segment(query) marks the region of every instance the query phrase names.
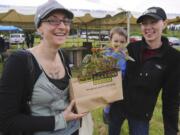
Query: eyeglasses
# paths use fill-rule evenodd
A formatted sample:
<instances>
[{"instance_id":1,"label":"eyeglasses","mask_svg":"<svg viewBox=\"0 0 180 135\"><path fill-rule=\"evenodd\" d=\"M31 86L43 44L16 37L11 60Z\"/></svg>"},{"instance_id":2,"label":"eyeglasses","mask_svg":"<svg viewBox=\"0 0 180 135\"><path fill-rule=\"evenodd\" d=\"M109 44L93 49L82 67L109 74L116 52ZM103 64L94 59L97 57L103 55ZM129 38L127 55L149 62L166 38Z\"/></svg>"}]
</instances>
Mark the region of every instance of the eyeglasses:
<instances>
[{"instance_id":1,"label":"eyeglasses","mask_svg":"<svg viewBox=\"0 0 180 135\"><path fill-rule=\"evenodd\" d=\"M60 20L54 19L45 19L47 20L42 20L42 22L47 22L51 25L56 26L60 25L62 23L66 26L70 26L72 22L72 20L68 19L61 19L63 20L59 19Z\"/></svg>"}]
</instances>

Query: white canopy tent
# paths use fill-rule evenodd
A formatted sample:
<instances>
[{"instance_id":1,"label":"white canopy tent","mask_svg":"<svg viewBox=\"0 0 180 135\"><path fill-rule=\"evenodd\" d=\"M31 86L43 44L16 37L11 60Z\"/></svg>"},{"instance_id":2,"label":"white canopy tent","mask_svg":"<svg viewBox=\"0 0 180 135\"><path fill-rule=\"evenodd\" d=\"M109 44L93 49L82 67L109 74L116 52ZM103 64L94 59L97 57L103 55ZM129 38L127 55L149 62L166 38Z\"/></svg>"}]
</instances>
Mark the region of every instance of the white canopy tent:
<instances>
[{"instance_id":1,"label":"white canopy tent","mask_svg":"<svg viewBox=\"0 0 180 135\"><path fill-rule=\"evenodd\" d=\"M99 3L99 4L86 0L56 0L64 6L72 11L75 15L76 16L82 16L88 13L92 15L90 16L97 17L103 17L107 15L108 14L113 15L117 13L117 10L112 8L113 7L108 6L104 6L104 4ZM18 12L24 14L34 14L37 6L42 4L46 2L48 0L33 0L29 1L23 0L6 0L8 1L4 1L0 2L0 7L1 11L0 12L6 12L11 9L15 9ZM12 4L9 4L10 3Z\"/></svg>"},{"instance_id":2,"label":"white canopy tent","mask_svg":"<svg viewBox=\"0 0 180 135\"><path fill-rule=\"evenodd\" d=\"M168 15L168 19L174 18L178 16L180 16L180 7L179 9L180 4L180 0L172 0L174 1L168 0L150 0L146 1L142 0L110 0L112 1L106 0L56 0L70 10L72 10L76 17L77 16L82 16L86 13L90 13L92 17L103 17L107 15L107 14L114 15L120 11L124 12L124 11L128 13L127 16L130 19L127 19L127 24L128 36L129 38L130 24L130 20L131 14L136 17L137 17L149 7L154 6L159 6L163 8L166 12ZM48 0L0 0L0 7L1 11L0 12L6 12L11 9L15 9L17 12L25 14L34 14L37 6L47 1Z\"/></svg>"},{"instance_id":3,"label":"white canopy tent","mask_svg":"<svg viewBox=\"0 0 180 135\"><path fill-rule=\"evenodd\" d=\"M140 13L144 12L147 8L154 6L158 6L163 8L169 16L168 15L169 19L171 17L176 18L173 16L172 15L178 16L176 15L180 15L180 7L179 9L180 4L180 0L133 0L135 1L129 0L112 0L110 3L109 0L98 0L105 5L114 6L114 8L119 8L123 9L127 11L129 11L135 14L138 12Z\"/></svg>"},{"instance_id":4,"label":"white canopy tent","mask_svg":"<svg viewBox=\"0 0 180 135\"><path fill-rule=\"evenodd\" d=\"M110 0L112 1L106 0L56 0L66 7L74 12L76 16L81 16L85 14L83 13L91 13L92 16L97 17L101 17L106 14L113 14L113 15L121 10L129 11L136 17L138 17L140 12L141 13L144 11L149 7L154 6L159 6L163 8L168 14L168 19L177 17L175 16L180 16L180 7L179 9L180 4L180 0L147 0L149 1L141 0ZM47 1L48 0L0 0L0 7L1 11L0 12L6 12L10 9L14 8L17 12L25 14L34 14L37 6Z\"/></svg>"}]
</instances>

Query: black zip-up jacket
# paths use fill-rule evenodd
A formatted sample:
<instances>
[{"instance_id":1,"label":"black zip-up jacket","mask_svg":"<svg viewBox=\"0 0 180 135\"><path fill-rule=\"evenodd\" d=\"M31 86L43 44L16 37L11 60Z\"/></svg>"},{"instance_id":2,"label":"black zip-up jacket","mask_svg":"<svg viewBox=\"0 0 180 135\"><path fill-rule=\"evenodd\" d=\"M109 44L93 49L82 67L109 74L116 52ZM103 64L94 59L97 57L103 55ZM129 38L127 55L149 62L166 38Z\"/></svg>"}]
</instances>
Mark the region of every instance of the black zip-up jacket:
<instances>
[{"instance_id":1,"label":"black zip-up jacket","mask_svg":"<svg viewBox=\"0 0 180 135\"><path fill-rule=\"evenodd\" d=\"M136 118L142 120L150 120L152 116L157 99L161 89L162 89L162 109L164 124L165 132L168 132L168 130L177 134L178 128L178 114L179 108L180 80L180 52L173 48L169 46L169 42L168 42L167 38L163 37L161 39L163 43L161 47L157 49L158 53L154 56L149 58L144 61L142 61L143 52L148 46L144 39L144 38L140 41L133 43L128 44L128 51L130 56L135 59L135 62L131 61L127 61L127 65L126 74L124 80L124 93L125 103L127 114L131 117Z\"/></svg>"}]
</instances>

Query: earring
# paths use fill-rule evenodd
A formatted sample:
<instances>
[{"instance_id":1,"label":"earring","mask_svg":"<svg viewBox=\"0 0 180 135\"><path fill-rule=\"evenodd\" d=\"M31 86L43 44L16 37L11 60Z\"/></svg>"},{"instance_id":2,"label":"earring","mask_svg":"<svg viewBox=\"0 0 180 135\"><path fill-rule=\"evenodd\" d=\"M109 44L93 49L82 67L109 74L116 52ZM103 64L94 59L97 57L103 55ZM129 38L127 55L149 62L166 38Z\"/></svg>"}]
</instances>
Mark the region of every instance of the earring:
<instances>
[{"instance_id":1,"label":"earring","mask_svg":"<svg viewBox=\"0 0 180 135\"><path fill-rule=\"evenodd\" d=\"M42 40L43 38L43 32L37 31L37 35L39 35Z\"/></svg>"}]
</instances>

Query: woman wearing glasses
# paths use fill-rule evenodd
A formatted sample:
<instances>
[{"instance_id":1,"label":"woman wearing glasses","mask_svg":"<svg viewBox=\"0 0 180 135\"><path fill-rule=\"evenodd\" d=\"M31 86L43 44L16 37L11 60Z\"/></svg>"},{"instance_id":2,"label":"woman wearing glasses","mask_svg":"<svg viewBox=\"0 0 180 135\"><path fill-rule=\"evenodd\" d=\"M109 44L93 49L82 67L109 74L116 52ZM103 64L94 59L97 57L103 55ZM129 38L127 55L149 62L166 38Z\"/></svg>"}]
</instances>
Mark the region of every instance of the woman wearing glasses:
<instances>
[{"instance_id":1,"label":"woman wearing glasses","mask_svg":"<svg viewBox=\"0 0 180 135\"><path fill-rule=\"evenodd\" d=\"M20 51L16 52L10 56L5 65L4 72L3 70L0 86L0 130L4 133L15 135L74 135L78 134L78 130L80 126L79 119L85 115L83 114L78 114L74 113L73 109L74 105L74 101L69 102L69 87L70 71L68 66L68 62L63 52L59 49L60 45L64 43L69 33L70 29L71 22L73 18L73 13L66 9L61 5L57 2L52 0L38 7L35 17L35 26L40 34L41 38L40 44L26 51Z\"/></svg>"}]
</instances>

